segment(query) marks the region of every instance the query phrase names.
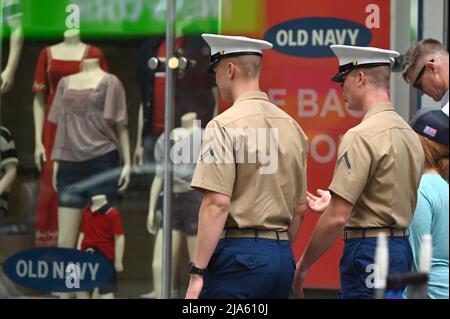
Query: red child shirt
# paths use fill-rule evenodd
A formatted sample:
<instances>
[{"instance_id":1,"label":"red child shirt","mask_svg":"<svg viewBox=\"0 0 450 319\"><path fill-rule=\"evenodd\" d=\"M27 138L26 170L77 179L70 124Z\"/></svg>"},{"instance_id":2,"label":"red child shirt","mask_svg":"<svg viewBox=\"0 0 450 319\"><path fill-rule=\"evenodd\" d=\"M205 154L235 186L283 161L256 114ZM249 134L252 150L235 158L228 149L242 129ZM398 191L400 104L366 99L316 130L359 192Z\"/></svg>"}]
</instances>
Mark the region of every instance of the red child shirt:
<instances>
[{"instance_id":1,"label":"red child shirt","mask_svg":"<svg viewBox=\"0 0 450 319\"><path fill-rule=\"evenodd\" d=\"M120 214L118 210L114 208L109 208L105 213L98 211L92 212L90 205L84 208L80 231L85 234L80 249L85 250L90 247L93 247L97 249L107 258L113 262L115 258L115 236L122 235L123 233L123 228L120 217Z\"/></svg>"}]
</instances>

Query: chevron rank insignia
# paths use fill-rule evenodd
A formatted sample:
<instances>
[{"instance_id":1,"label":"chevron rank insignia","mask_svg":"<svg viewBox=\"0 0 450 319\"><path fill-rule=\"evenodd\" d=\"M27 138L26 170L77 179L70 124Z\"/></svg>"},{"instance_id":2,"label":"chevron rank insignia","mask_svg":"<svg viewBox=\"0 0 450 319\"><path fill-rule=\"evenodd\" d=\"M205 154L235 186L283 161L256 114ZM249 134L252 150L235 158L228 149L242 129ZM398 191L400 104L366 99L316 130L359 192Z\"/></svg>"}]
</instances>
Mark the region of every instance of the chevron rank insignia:
<instances>
[{"instance_id":1,"label":"chevron rank insignia","mask_svg":"<svg viewBox=\"0 0 450 319\"><path fill-rule=\"evenodd\" d=\"M336 166L339 166L343 161L344 165L348 168L346 169L349 170L351 169L351 163L349 159L347 151L345 151L343 155L338 159Z\"/></svg>"}]
</instances>

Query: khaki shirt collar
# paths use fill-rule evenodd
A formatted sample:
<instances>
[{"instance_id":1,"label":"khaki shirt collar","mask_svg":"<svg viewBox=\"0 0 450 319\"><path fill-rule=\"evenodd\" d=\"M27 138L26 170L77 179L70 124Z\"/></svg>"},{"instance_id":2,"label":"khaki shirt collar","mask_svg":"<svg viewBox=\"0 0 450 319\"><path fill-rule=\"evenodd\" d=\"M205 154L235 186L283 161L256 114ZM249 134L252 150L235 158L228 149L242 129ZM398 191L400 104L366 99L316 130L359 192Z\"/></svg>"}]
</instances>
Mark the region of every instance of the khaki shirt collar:
<instances>
[{"instance_id":1,"label":"khaki shirt collar","mask_svg":"<svg viewBox=\"0 0 450 319\"><path fill-rule=\"evenodd\" d=\"M364 116L362 121L366 120L370 117L377 113L385 111L389 111L394 110L394 106L389 102L383 102L385 103L380 103L371 108Z\"/></svg>"},{"instance_id":2,"label":"khaki shirt collar","mask_svg":"<svg viewBox=\"0 0 450 319\"><path fill-rule=\"evenodd\" d=\"M236 104L243 101L254 99L260 99L264 100L269 101L268 95L264 92L261 92L254 91L250 92L246 92L240 95L234 102L234 104Z\"/></svg>"}]
</instances>

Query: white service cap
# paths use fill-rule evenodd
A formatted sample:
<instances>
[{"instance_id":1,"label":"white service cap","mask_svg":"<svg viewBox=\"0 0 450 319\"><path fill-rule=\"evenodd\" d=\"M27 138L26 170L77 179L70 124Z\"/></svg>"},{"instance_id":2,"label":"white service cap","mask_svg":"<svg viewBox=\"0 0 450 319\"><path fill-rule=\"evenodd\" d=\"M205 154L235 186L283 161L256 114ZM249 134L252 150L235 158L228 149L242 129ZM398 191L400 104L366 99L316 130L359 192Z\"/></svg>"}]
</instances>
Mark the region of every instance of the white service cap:
<instances>
[{"instance_id":1,"label":"white service cap","mask_svg":"<svg viewBox=\"0 0 450 319\"><path fill-rule=\"evenodd\" d=\"M339 71L332 79L333 82L343 82L343 76L352 70L358 68L373 67L385 65L392 65L393 59L401 55L396 51L388 50L372 47L363 47L344 45L331 45L330 47L339 60Z\"/></svg>"},{"instance_id":2,"label":"white service cap","mask_svg":"<svg viewBox=\"0 0 450 319\"><path fill-rule=\"evenodd\" d=\"M266 49L270 49L274 46L267 41L238 36L230 36L211 34L202 34L203 39L206 41L211 50L210 64L208 65L208 69L211 70L213 66L223 58L225 57L245 55L257 55L262 56L262 50Z\"/></svg>"}]
</instances>

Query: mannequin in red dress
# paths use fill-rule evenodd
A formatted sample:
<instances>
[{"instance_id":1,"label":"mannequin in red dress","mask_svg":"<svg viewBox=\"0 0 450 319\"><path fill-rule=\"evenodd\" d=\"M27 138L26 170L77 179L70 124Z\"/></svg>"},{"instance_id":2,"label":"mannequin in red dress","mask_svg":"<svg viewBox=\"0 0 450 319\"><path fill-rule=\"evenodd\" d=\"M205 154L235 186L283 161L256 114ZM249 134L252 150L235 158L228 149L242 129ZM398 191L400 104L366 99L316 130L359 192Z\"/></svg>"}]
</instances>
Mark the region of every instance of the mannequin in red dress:
<instances>
[{"instance_id":1,"label":"mannequin in red dress","mask_svg":"<svg viewBox=\"0 0 450 319\"><path fill-rule=\"evenodd\" d=\"M88 58L98 58L103 70L108 71L108 67L101 51L96 47L81 42L79 30L73 29L64 32L64 42L45 48L40 52L36 68L33 89L35 96L33 104L35 131L35 162L38 169L41 173L40 188L36 212L36 231L35 244L40 247L47 246L56 246L58 233L57 208L57 194L52 186L53 164L51 156L56 130L56 126L47 120L48 114L54 98L59 81L62 77L80 72L81 60Z\"/></svg>"}]
</instances>

